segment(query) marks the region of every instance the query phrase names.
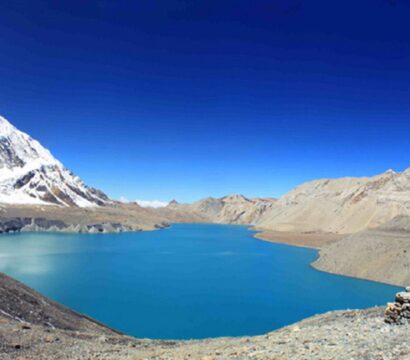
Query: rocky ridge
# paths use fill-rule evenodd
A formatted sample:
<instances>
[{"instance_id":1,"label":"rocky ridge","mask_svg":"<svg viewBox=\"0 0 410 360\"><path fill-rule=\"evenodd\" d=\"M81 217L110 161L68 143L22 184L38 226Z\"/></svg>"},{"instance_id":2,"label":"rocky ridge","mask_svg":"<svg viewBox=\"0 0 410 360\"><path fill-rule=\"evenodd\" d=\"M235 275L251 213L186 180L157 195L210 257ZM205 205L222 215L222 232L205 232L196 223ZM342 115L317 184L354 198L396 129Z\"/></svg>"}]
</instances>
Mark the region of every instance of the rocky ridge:
<instances>
[{"instance_id":1,"label":"rocky ridge","mask_svg":"<svg viewBox=\"0 0 410 360\"><path fill-rule=\"evenodd\" d=\"M221 198L206 198L190 204L181 204L175 201L169 203L168 208L195 213L210 222L220 223L253 225L257 230L266 231L295 232L305 233L310 232L349 234L382 225L400 215L410 216L410 168L403 172L397 173L391 170L373 177L329 179L316 180L301 185L278 199L268 198L259 198L249 199L242 195L232 195Z\"/></svg>"},{"instance_id":2,"label":"rocky ridge","mask_svg":"<svg viewBox=\"0 0 410 360\"><path fill-rule=\"evenodd\" d=\"M316 231L349 234L370 228L375 228L391 220L399 215L410 215L410 168L400 174L390 170L383 174L372 177L331 179L317 180L303 184L286 194L277 201L276 206L266 211L257 224L257 228L281 231Z\"/></svg>"},{"instance_id":3,"label":"rocky ridge","mask_svg":"<svg viewBox=\"0 0 410 360\"><path fill-rule=\"evenodd\" d=\"M113 203L103 192L87 186L81 179L68 170L46 149L38 142L16 128L4 118L0 116L0 203L11 204L34 204L82 207L104 206Z\"/></svg>"},{"instance_id":4,"label":"rocky ridge","mask_svg":"<svg viewBox=\"0 0 410 360\"><path fill-rule=\"evenodd\" d=\"M169 209L193 213L197 214L202 217L205 221L216 223L239 224L253 225L257 223L263 214L269 209L275 206L276 199L272 198L253 198L251 199L241 195L236 194L218 198L209 197L190 204L181 204L175 201L171 201L167 207Z\"/></svg>"}]
</instances>

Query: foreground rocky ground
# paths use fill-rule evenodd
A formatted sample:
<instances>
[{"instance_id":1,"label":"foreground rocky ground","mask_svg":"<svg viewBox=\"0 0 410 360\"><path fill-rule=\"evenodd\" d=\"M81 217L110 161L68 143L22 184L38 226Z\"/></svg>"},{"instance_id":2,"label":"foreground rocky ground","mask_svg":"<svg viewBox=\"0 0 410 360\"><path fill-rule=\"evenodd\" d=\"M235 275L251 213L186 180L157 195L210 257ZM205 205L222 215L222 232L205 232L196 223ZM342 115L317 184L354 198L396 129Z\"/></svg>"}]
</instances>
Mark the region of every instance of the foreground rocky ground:
<instances>
[{"instance_id":1,"label":"foreground rocky ground","mask_svg":"<svg viewBox=\"0 0 410 360\"><path fill-rule=\"evenodd\" d=\"M409 325L389 325L383 322L382 308L363 311L348 311L336 312L314 317L278 331L262 336L238 338L226 338L184 342L140 340L113 334L107 335L97 331L74 331L49 328L37 325L19 323L10 319L4 318L0 321L1 359L204 359L370 359L410 359Z\"/></svg>"},{"instance_id":2,"label":"foreground rocky ground","mask_svg":"<svg viewBox=\"0 0 410 360\"><path fill-rule=\"evenodd\" d=\"M61 306L47 299L16 281L0 273L0 359L175 359L342 359L367 359L371 360L410 359L410 324L394 325L385 323L383 316L384 308L376 308L367 310L339 311L317 316L265 335L252 337L210 339L198 341L165 341L141 340L122 335L107 327Z\"/></svg>"}]
</instances>

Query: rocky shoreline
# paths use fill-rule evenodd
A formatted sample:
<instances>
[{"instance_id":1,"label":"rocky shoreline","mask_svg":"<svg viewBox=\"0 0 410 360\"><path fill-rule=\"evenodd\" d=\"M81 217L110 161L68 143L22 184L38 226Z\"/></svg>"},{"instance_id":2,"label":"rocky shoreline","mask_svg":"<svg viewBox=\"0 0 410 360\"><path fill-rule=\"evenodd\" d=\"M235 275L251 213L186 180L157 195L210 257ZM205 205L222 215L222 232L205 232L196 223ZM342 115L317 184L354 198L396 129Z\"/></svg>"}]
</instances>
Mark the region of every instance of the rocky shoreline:
<instances>
[{"instance_id":1,"label":"rocky shoreline","mask_svg":"<svg viewBox=\"0 0 410 360\"><path fill-rule=\"evenodd\" d=\"M410 282L410 217L401 216L395 218L391 221L377 228L364 231L345 237L338 241L326 245L321 248L319 254L319 258L312 264L316 269L331 273L380 282L398 286L408 286Z\"/></svg>"},{"instance_id":2,"label":"rocky shoreline","mask_svg":"<svg viewBox=\"0 0 410 360\"><path fill-rule=\"evenodd\" d=\"M68 224L60 220L51 220L44 218L33 218L27 217L23 218L18 217L12 218L0 219L0 234L5 233L30 232L62 232L85 233L114 233L130 231L135 231L138 230L131 227L120 223L108 223L86 224ZM163 223L163 227L167 226ZM159 224L157 228L161 228Z\"/></svg>"},{"instance_id":3,"label":"rocky shoreline","mask_svg":"<svg viewBox=\"0 0 410 360\"><path fill-rule=\"evenodd\" d=\"M136 204L116 204L112 206L88 208L81 208L50 206L5 206L0 204L0 233L29 232L60 232L83 233L111 233L133 231L142 231L160 229L167 227L171 222L201 222L194 215L177 213L165 210L159 211L142 208Z\"/></svg>"},{"instance_id":4,"label":"rocky shoreline","mask_svg":"<svg viewBox=\"0 0 410 360\"><path fill-rule=\"evenodd\" d=\"M279 360L326 359L349 360L353 359L374 360L404 360L410 358L410 342L407 337L410 332L410 322L406 321L399 325L386 323L381 307L365 310L336 311L313 317L265 335L251 337L221 338L187 341L170 341L139 339L123 335L104 325L64 307L46 298L12 278L0 273L0 360L73 359L160 359L164 360L179 359L221 360L226 359L275 359Z\"/></svg>"},{"instance_id":5,"label":"rocky shoreline","mask_svg":"<svg viewBox=\"0 0 410 360\"><path fill-rule=\"evenodd\" d=\"M253 236L257 239L273 243L277 243L290 245L295 246L308 248L319 249L324 246L342 239L346 235L337 234L333 233L315 232L283 232L260 229L257 228L254 230L259 231Z\"/></svg>"}]
</instances>

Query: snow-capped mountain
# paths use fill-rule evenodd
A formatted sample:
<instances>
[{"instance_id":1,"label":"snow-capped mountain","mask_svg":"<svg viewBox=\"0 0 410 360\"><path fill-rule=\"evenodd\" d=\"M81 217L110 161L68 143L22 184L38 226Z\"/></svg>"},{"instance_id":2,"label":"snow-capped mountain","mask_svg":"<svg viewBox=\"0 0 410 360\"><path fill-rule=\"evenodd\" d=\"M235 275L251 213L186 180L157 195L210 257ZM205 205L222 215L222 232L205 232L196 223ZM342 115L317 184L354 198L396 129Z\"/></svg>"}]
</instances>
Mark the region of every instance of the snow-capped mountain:
<instances>
[{"instance_id":1,"label":"snow-capped mountain","mask_svg":"<svg viewBox=\"0 0 410 360\"><path fill-rule=\"evenodd\" d=\"M20 131L4 118L0 116L0 203L15 204L43 204L84 207L103 206L112 203L110 199L103 193L84 184L82 180L68 170L46 149L37 141L33 139L28 135Z\"/></svg>"}]
</instances>

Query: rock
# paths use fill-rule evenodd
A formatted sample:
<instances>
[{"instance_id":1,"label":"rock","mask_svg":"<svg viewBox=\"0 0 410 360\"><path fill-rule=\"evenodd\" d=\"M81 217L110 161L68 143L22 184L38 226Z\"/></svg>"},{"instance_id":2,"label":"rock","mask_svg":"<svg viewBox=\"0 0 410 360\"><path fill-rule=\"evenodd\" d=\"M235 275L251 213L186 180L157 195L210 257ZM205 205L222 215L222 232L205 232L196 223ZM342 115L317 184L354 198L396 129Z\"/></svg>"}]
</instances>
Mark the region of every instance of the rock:
<instances>
[{"instance_id":1,"label":"rock","mask_svg":"<svg viewBox=\"0 0 410 360\"><path fill-rule=\"evenodd\" d=\"M100 336L98 340L99 340L99 342L103 343L108 341L107 337L103 335L104 336Z\"/></svg>"},{"instance_id":2,"label":"rock","mask_svg":"<svg viewBox=\"0 0 410 360\"><path fill-rule=\"evenodd\" d=\"M391 324L403 324L405 320L410 320L410 292L400 292L396 294L395 303L388 303L385 312L385 322Z\"/></svg>"},{"instance_id":3,"label":"rock","mask_svg":"<svg viewBox=\"0 0 410 360\"><path fill-rule=\"evenodd\" d=\"M399 304L410 303L410 292L400 292L396 294L396 302L401 303Z\"/></svg>"},{"instance_id":4,"label":"rock","mask_svg":"<svg viewBox=\"0 0 410 360\"><path fill-rule=\"evenodd\" d=\"M45 338L45 342L47 343L50 343L54 341L55 340L54 337L55 336L49 335Z\"/></svg>"},{"instance_id":5,"label":"rock","mask_svg":"<svg viewBox=\"0 0 410 360\"><path fill-rule=\"evenodd\" d=\"M405 288L406 292L410 292L410 286L408 286Z\"/></svg>"}]
</instances>

